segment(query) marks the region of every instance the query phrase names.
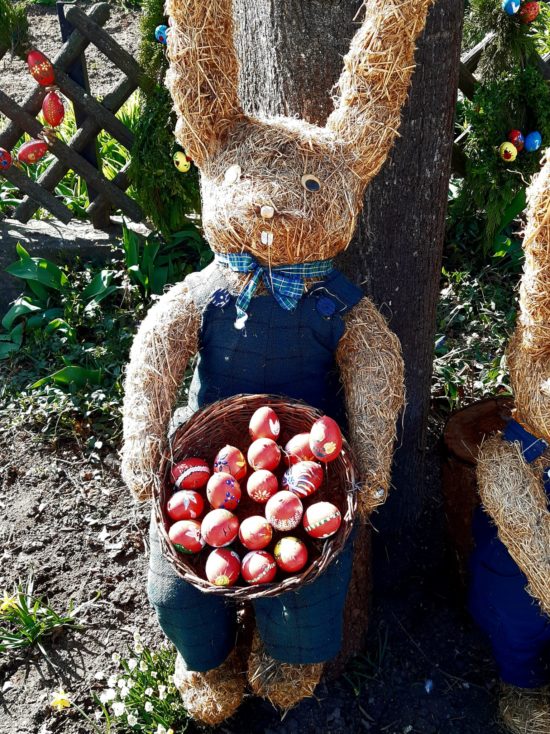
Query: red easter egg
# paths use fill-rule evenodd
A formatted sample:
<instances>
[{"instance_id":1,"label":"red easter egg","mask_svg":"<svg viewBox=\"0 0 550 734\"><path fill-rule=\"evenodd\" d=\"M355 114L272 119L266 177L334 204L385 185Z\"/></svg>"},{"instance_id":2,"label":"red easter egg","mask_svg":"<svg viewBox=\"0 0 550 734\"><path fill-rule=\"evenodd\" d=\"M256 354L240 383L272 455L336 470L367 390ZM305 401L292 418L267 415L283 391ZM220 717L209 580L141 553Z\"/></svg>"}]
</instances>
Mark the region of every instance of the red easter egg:
<instances>
[{"instance_id":1,"label":"red easter egg","mask_svg":"<svg viewBox=\"0 0 550 734\"><path fill-rule=\"evenodd\" d=\"M32 140L25 143L19 148L17 157L20 162L28 164L34 164L44 157L48 151L48 146L44 141L36 140Z\"/></svg>"},{"instance_id":2,"label":"red easter egg","mask_svg":"<svg viewBox=\"0 0 550 734\"><path fill-rule=\"evenodd\" d=\"M42 52L34 50L27 55L27 64L30 72L34 79L42 86L49 86L55 83L55 74L53 66L47 57Z\"/></svg>"},{"instance_id":3,"label":"red easter egg","mask_svg":"<svg viewBox=\"0 0 550 734\"><path fill-rule=\"evenodd\" d=\"M203 459L197 458L189 458L176 463L171 470L171 477L172 481L178 489L182 488L189 489L197 489L203 487L207 482L210 476L210 470L208 465Z\"/></svg>"},{"instance_id":4,"label":"red easter egg","mask_svg":"<svg viewBox=\"0 0 550 734\"><path fill-rule=\"evenodd\" d=\"M239 522L236 516L227 510L219 508L211 511L204 517L201 527L201 532L203 540L209 545L213 547L221 547L226 546L233 542L237 536L239 527Z\"/></svg>"},{"instance_id":5,"label":"red easter egg","mask_svg":"<svg viewBox=\"0 0 550 734\"><path fill-rule=\"evenodd\" d=\"M250 552L243 558L241 570L242 577L250 584L256 584L269 583L275 578L277 566L273 557L270 553L262 550L255 550Z\"/></svg>"},{"instance_id":6,"label":"red easter egg","mask_svg":"<svg viewBox=\"0 0 550 734\"><path fill-rule=\"evenodd\" d=\"M264 406L257 409L251 417L249 425L249 432L252 439L255 440L259 438L269 438L275 441L278 437L280 432L280 422L277 415L273 409L267 406Z\"/></svg>"},{"instance_id":7,"label":"red easter egg","mask_svg":"<svg viewBox=\"0 0 550 734\"><path fill-rule=\"evenodd\" d=\"M272 472L263 469L259 469L250 475L247 482L247 494L255 501L261 503L266 503L279 489L277 477Z\"/></svg>"},{"instance_id":8,"label":"red easter egg","mask_svg":"<svg viewBox=\"0 0 550 734\"><path fill-rule=\"evenodd\" d=\"M206 578L214 585L228 587L233 586L239 578L241 566L241 562L238 555L235 551L226 549L215 549L209 555L206 561L205 568Z\"/></svg>"},{"instance_id":9,"label":"red easter egg","mask_svg":"<svg viewBox=\"0 0 550 734\"><path fill-rule=\"evenodd\" d=\"M524 137L521 131L516 129L512 129L508 134L508 141L512 143L516 148L518 152L522 151L524 147L525 141Z\"/></svg>"},{"instance_id":10,"label":"red easter egg","mask_svg":"<svg viewBox=\"0 0 550 734\"><path fill-rule=\"evenodd\" d=\"M318 490L323 481L324 475L323 468L319 463L312 461L300 461L289 468L285 473L282 480L282 485L284 489L292 492L298 496L304 498L309 496Z\"/></svg>"},{"instance_id":11,"label":"red easter egg","mask_svg":"<svg viewBox=\"0 0 550 734\"><path fill-rule=\"evenodd\" d=\"M522 23L528 24L534 21L537 17L540 11L540 7L539 2L526 2L522 4L519 10L518 15Z\"/></svg>"},{"instance_id":12,"label":"red easter egg","mask_svg":"<svg viewBox=\"0 0 550 734\"><path fill-rule=\"evenodd\" d=\"M192 490L182 490L174 493L167 503L167 514L173 521L177 521L197 518L202 514L204 507L204 502L200 494Z\"/></svg>"},{"instance_id":13,"label":"red easter egg","mask_svg":"<svg viewBox=\"0 0 550 734\"><path fill-rule=\"evenodd\" d=\"M315 457L322 462L329 462L335 460L340 453L342 446L342 435L338 424L331 418L327 416L323 416L313 423L310 433L310 447Z\"/></svg>"},{"instance_id":14,"label":"red easter egg","mask_svg":"<svg viewBox=\"0 0 550 734\"><path fill-rule=\"evenodd\" d=\"M216 509L221 508L230 510L234 510L238 506L241 496L241 491L239 483L232 475L225 472L219 472L212 475L208 481L206 489L206 493L211 506Z\"/></svg>"},{"instance_id":15,"label":"red easter egg","mask_svg":"<svg viewBox=\"0 0 550 734\"><path fill-rule=\"evenodd\" d=\"M168 534L171 541L177 550L183 553L188 554L198 553L204 547L205 543L201 536L201 527L200 523L194 520L182 520L173 524L170 528Z\"/></svg>"},{"instance_id":16,"label":"red easter egg","mask_svg":"<svg viewBox=\"0 0 550 734\"><path fill-rule=\"evenodd\" d=\"M52 127L58 127L62 122L65 115L65 109L62 101L59 95L54 91L50 91L45 97L42 104L42 112L47 123Z\"/></svg>"},{"instance_id":17,"label":"red easter egg","mask_svg":"<svg viewBox=\"0 0 550 734\"><path fill-rule=\"evenodd\" d=\"M313 461L315 457L309 445L310 433L300 433L291 438L284 447L285 460L288 466L290 466L300 461Z\"/></svg>"},{"instance_id":18,"label":"red easter egg","mask_svg":"<svg viewBox=\"0 0 550 734\"><path fill-rule=\"evenodd\" d=\"M272 528L268 521L263 517L256 515L247 517L241 524L239 530L239 538L242 544L249 550L257 550L262 549L268 546L272 539Z\"/></svg>"},{"instance_id":19,"label":"red easter egg","mask_svg":"<svg viewBox=\"0 0 550 734\"><path fill-rule=\"evenodd\" d=\"M0 148L0 171L4 170L8 170L11 166L13 161L10 152L3 148Z\"/></svg>"},{"instance_id":20,"label":"red easter egg","mask_svg":"<svg viewBox=\"0 0 550 734\"><path fill-rule=\"evenodd\" d=\"M310 536L319 539L325 539L335 534L339 528L341 523L341 514L337 507L332 503L323 501L312 504L306 510L304 514L303 523L304 528Z\"/></svg>"},{"instance_id":21,"label":"red easter egg","mask_svg":"<svg viewBox=\"0 0 550 734\"><path fill-rule=\"evenodd\" d=\"M244 456L240 450L233 446L227 445L217 453L214 462L214 472L226 472L230 474L238 480L242 479L246 475L247 469L247 465Z\"/></svg>"},{"instance_id":22,"label":"red easter egg","mask_svg":"<svg viewBox=\"0 0 550 734\"><path fill-rule=\"evenodd\" d=\"M280 462L281 454L279 446L271 438L259 438L252 442L248 450L247 458L250 466L255 470L262 469L272 470L276 468Z\"/></svg>"},{"instance_id":23,"label":"red easter egg","mask_svg":"<svg viewBox=\"0 0 550 734\"><path fill-rule=\"evenodd\" d=\"M281 531L292 530L298 526L303 514L303 507L299 498L293 493L289 491L281 491L272 496L266 504L265 515L267 519L274 528Z\"/></svg>"},{"instance_id":24,"label":"red easter egg","mask_svg":"<svg viewBox=\"0 0 550 734\"><path fill-rule=\"evenodd\" d=\"M279 540L274 549L274 556L277 564L283 571L290 572L296 572L302 569L308 561L308 552L305 543L297 538L290 536L286 536Z\"/></svg>"}]
</instances>

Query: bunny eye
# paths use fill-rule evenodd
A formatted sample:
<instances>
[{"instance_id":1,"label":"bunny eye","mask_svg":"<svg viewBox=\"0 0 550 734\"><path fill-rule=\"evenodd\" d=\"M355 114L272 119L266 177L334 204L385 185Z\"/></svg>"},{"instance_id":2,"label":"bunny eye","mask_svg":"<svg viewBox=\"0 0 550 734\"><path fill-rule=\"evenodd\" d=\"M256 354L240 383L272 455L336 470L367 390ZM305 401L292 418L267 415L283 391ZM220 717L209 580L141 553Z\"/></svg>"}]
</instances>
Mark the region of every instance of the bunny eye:
<instances>
[{"instance_id":1,"label":"bunny eye","mask_svg":"<svg viewBox=\"0 0 550 734\"><path fill-rule=\"evenodd\" d=\"M231 184L235 183L240 179L241 175L241 168L238 164L234 164L227 169L224 176L224 179L227 184Z\"/></svg>"},{"instance_id":2,"label":"bunny eye","mask_svg":"<svg viewBox=\"0 0 550 734\"><path fill-rule=\"evenodd\" d=\"M320 190L321 186L319 179L315 176L311 174L305 174L301 179L301 183L306 190L310 192L316 192Z\"/></svg>"}]
</instances>

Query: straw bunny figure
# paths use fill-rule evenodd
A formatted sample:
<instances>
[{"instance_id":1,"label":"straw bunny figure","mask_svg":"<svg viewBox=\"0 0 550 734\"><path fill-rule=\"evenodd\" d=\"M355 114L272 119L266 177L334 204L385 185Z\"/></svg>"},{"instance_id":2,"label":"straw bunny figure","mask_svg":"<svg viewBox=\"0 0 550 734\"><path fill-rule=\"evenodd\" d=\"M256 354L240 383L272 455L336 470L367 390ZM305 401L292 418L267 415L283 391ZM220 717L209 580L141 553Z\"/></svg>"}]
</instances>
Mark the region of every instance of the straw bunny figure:
<instances>
[{"instance_id":1,"label":"straw bunny figure","mask_svg":"<svg viewBox=\"0 0 550 734\"><path fill-rule=\"evenodd\" d=\"M550 734L550 514L548 507L550 492L550 148L542 169L531 185L528 195L529 206L524 241L525 260L520 293L520 311L517 326L508 348L508 361L515 400L515 413L503 432L488 439L481 448L478 458L478 484L484 507L495 525L479 510L474 522L475 551L471 560L470 608L475 619L489 635L503 685L500 708L503 720L511 731L523 734Z\"/></svg>"},{"instance_id":2,"label":"straw bunny figure","mask_svg":"<svg viewBox=\"0 0 550 734\"><path fill-rule=\"evenodd\" d=\"M332 265L332 259L349 245L366 186L381 168L395 138L414 65L415 40L423 29L431 0L369 0L365 19L352 41L340 80L334 111L323 128L290 118L252 119L242 109L237 95L238 63L233 44L232 0L168 0L170 69L168 82L179 117L176 136L201 170L203 229L216 258L211 265L172 288L150 311L136 336L127 373L124 424L123 476L139 500L152 497L161 455L166 446L169 421L189 359L199 354L188 402L189 410L238 393L275 393L304 400L343 422L344 417L361 473L360 512L363 521L385 500L389 487L396 419L403 402L403 368L399 342L370 301ZM321 676L324 662L338 654L342 635L342 613L351 572L352 542L320 577L300 591L254 601L257 631L248 662L248 678L253 691L285 709L312 693ZM214 725L233 713L243 697L246 666L235 649L235 611L230 604L204 594L177 578L161 557L153 522L148 594L164 631L177 647L176 682L188 710L196 718Z\"/></svg>"}]
</instances>

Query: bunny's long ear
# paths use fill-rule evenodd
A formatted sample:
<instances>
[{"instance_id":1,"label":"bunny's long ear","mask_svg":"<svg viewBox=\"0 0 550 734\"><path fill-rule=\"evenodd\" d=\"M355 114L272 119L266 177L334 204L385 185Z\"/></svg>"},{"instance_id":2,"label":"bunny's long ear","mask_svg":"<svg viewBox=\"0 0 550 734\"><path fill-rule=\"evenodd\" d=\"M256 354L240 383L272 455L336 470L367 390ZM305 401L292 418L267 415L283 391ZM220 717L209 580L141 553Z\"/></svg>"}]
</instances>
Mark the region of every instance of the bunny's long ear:
<instances>
[{"instance_id":1,"label":"bunny's long ear","mask_svg":"<svg viewBox=\"0 0 550 734\"><path fill-rule=\"evenodd\" d=\"M365 19L352 40L350 50L344 59L344 69L338 83L334 111L327 120L327 127L335 131L349 145L354 169L366 185L377 173L383 164L395 139L400 122L401 109L406 99L414 66L415 42L425 25L428 10L433 0L367 0Z\"/></svg>"},{"instance_id":2,"label":"bunny's long ear","mask_svg":"<svg viewBox=\"0 0 550 734\"><path fill-rule=\"evenodd\" d=\"M232 0L167 0L166 11L170 18L171 27L168 36L168 51L170 66L166 83L172 95L179 118L175 136L199 166L217 150L232 125L243 116L238 97L238 63L233 41Z\"/></svg>"}]
</instances>

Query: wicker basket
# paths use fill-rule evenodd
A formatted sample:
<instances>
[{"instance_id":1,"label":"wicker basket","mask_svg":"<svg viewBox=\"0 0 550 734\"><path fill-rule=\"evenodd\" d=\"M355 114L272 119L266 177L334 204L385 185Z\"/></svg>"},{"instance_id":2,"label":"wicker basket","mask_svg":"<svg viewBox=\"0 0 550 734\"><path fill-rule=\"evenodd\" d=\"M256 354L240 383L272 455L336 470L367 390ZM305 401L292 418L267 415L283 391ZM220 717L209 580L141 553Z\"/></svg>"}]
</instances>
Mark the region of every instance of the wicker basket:
<instances>
[{"instance_id":1,"label":"wicker basket","mask_svg":"<svg viewBox=\"0 0 550 734\"><path fill-rule=\"evenodd\" d=\"M164 457L161 466L161 482L154 498L155 510L161 546L164 554L180 577L206 593L225 596L236 601L276 595L298 588L314 580L331 562L343 548L352 528L357 506L354 466L350 448L344 439L342 452L336 460L325 465L325 481L315 496L315 501L326 500L334 502L341 511L342 521L339 531L328 541L315 541L307 535L301 526L291 533L298 537L307 538L311 563L302 573L288 576L274 583L250 586L219 587L211 584L205 579L204 566L210 549L206 548L197 555L185 555L178 552L168 538L169 520L165 510L167 501L173 491L170 475L171 464L187 457L196 456L204 459L211 465L217 452L226 444L235 445L245 453L251 442L248 427L251 416L259 406L268 405L276 411L281 423L280 445L284 445L296 433L309 431L312 423L323 414L304 403L270 395L239 395L209 405L191 416L173 435L169 454ZM240 520L252 514L263 514L243 490L239 511ZM274 531L273 543L284 534Z\"/></svg>"}]
</instances>

